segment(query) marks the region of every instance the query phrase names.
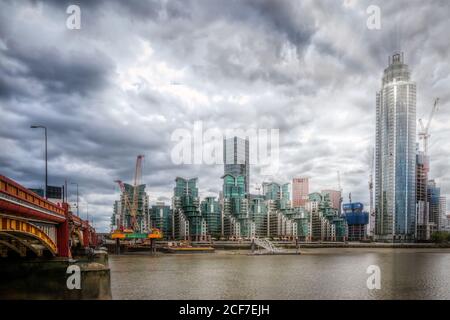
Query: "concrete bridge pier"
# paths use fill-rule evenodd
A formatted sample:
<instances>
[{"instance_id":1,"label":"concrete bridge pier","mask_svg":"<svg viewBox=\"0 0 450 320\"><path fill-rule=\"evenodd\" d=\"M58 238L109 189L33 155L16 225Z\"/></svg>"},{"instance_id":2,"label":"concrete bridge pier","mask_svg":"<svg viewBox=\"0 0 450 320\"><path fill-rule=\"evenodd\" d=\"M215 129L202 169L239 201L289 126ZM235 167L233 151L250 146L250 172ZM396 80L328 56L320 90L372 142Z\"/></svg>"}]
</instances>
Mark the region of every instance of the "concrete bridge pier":
<instances>
[{"instance_id":1,"label":"concrete bridge pier","mask_svg":"<svg viewBox=\"0 0 450 320\"><path fill-rule=\"evenodd\" d=\"M90 299L111 299L110 275L110 271L107 260L107 254L104 252L97 253L90 257L76 257L79 259L74 260L66 258L54 258L50 260L0 259L0 275L2 279L0 282L0 299L49 299L53 300ZM79 288L76 286L79 282Z\"/></svg>"}]
</instances>

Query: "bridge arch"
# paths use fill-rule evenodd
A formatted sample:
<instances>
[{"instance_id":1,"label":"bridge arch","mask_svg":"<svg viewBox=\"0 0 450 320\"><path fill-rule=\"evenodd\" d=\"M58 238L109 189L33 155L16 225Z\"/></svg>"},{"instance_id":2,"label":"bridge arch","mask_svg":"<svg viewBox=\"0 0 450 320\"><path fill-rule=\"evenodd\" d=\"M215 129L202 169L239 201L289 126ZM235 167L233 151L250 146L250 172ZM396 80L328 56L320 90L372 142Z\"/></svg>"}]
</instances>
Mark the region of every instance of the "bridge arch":
<instances>
[{"instance_id":1,"label":"bridge arch","mask_svg":"<svg viewBox=\"0 0 450 320\"><path fill-rule=\"evenodd\" d=\"M24 250L28 250L33 252L39 256L42 254L42 250L36 249L36 244L40 245L45 249L49 251L52 255L56 255L58 251L57 246L55 243L46 233L36 226L26 221L8 217L0 217L0 235L1 239L0 246L10 249L17 252L22 256L23 256L25 252Z\"/></svg>"}]
</instances>

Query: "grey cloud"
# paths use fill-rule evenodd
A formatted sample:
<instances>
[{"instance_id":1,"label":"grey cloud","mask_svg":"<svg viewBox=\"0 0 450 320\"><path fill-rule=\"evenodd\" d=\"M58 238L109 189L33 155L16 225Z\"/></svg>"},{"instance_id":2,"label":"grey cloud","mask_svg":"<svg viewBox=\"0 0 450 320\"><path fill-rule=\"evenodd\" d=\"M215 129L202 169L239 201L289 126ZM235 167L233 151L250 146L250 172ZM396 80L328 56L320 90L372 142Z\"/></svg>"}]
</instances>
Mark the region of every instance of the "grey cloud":
<instances>
[{"instance_id":1,"label":"grey cloud","mask_svg":"<svg viewBox=\"0 0 450 320\"><path fill-rule=\"evenodd\" d=\"M442 185L443 193L449 194L447 129L450 113L448 88L450 84L448 59L450 43L445 40L449 26L447 1L434 0L431 4L415 1L357 1L353 7L344 7L342 1L155 1L60 1L2 2L0 8L0 143L10 151L0 154L0 172L27 186L41 186L43 179L43 155L42 132L29 129L30 124L39 123L49 127L50 177L52 184L63 184L65 179L78 182L84 202L89 201L89 207L101 230L107 230L113 201L119 195L114 179L132 180L136 155L145 154L143 182L147 183L151 201L170 201L176 176L199 177L200 194L217 194L221 187L222 165L190 165L176 166L170 160L171 134L177 127L191 130L194 121L203 120L205 128L280 128L280 171L276 177L261 177L258 165L251 169L252 184L261 182L263 178L286 181L295 176L306 175L311 177L312 191L337 186L336 170L340 170L345 193L351 192L355 200L368 201L366 152L373 142L375 96L388 55L398 49L403 49L418 86L418 114L427 116L433 96L441 96L442 106L436 119L432 139L439 142L439 150L433 149L432 174ZM75 32L65 29L65 8L71 3L80 5L82 10L82 29ZM366 28L365 9L371 4L379 4L382 10L382 30L372 32Z\"/></svg>"}]
</instances>

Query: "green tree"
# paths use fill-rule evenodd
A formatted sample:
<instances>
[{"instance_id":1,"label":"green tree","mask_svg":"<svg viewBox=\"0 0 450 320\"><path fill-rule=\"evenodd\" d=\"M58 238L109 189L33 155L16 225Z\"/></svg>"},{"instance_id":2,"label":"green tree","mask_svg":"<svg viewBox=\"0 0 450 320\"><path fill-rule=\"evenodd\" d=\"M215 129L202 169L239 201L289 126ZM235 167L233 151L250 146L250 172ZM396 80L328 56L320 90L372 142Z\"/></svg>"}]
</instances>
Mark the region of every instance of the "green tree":
<instances>
[{"instance_id":1,"label":"green tree","mask_svg":"<svg viewBox=\"0 0 450 320\"><path fill-rule=\"evenodd\" d=\"M450 241L450 233L446 232L438 231L437 232L433 232L431 235L431 240L436 243L441 243Z\"/></svg>"}]
</instances>

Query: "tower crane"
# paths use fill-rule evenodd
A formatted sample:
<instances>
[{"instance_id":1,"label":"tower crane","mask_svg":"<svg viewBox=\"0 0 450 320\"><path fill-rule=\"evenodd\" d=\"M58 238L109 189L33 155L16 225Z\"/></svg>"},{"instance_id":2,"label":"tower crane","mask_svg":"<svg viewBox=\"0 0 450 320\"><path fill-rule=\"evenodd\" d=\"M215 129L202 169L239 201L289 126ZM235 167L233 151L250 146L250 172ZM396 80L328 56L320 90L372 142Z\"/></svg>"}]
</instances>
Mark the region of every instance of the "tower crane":
<instances>
[{"instance_id":1,"label":"tower crane","mask_svg":"<svg viewBox=\"0 0 450 320\"><path fill-rule=\"evenodd\" d=\"M138 223L137 218L139 206L139 186L141 185L142 177L142 164L144 159L144 155L139 155L137 156L132 189L132 197L127 191L124 183L120 180L114 180L118 184L122 193L124 201L124 206L122 209L122 217L125 209L130 213L130 228L125 230L123 224L123 218L121 218L119 229L112 233L112 239L150 239L150 240L162 238L162 234L160 230L156 228L152 228L150 233L143 233Z\"/></svg>"},{"instance_id":2,"label":"tower crane","mask_svg":"<svg viewBox=\"0 0 450 320\"><path fill-rule=\"evenodd\" d=\"M438 106L439 98L436 98L429 117L427 124L425 126L422 119L419 119L420 130L418 134L419 136L419 140L423 140L423 150L425 155L428 155L428 140L430 136L429 130L431 122L435 114L438 109Z\"/></svg>"},{"instance_id":3,"label":"tower crane","mask_svg":"<svg viewBox=\"0 0 450 320\"><path fill-rule=\"evenodd\" d=\"M133 192L133 198L131 212L131 222L133 230L136 232L139 230L139 226L137 222L138 204L138 193L139 185L141 184L142 176L142 164L144 156L142 155L138 155L137 157L135 171L134 179Z\"/></svg>"},{"instance_id":4,"label":"tower crane","mask_svg":"<svg viewBox=\"0 0 450 320\"><path fill-rule=\"evenodd\" d=\"M118 184L123 196L125 205L126 206L122 207L122 212L121 217L125 216L124 215L125 210L129 210L127 211L131 213L132 207L130 203L130 198L127 192L126 191L125 184L120 180L116 180L113 182L116 182ZM119 229L123 231L124 228L122 218L121 219Z\"/></svg>"}]
</instances>

